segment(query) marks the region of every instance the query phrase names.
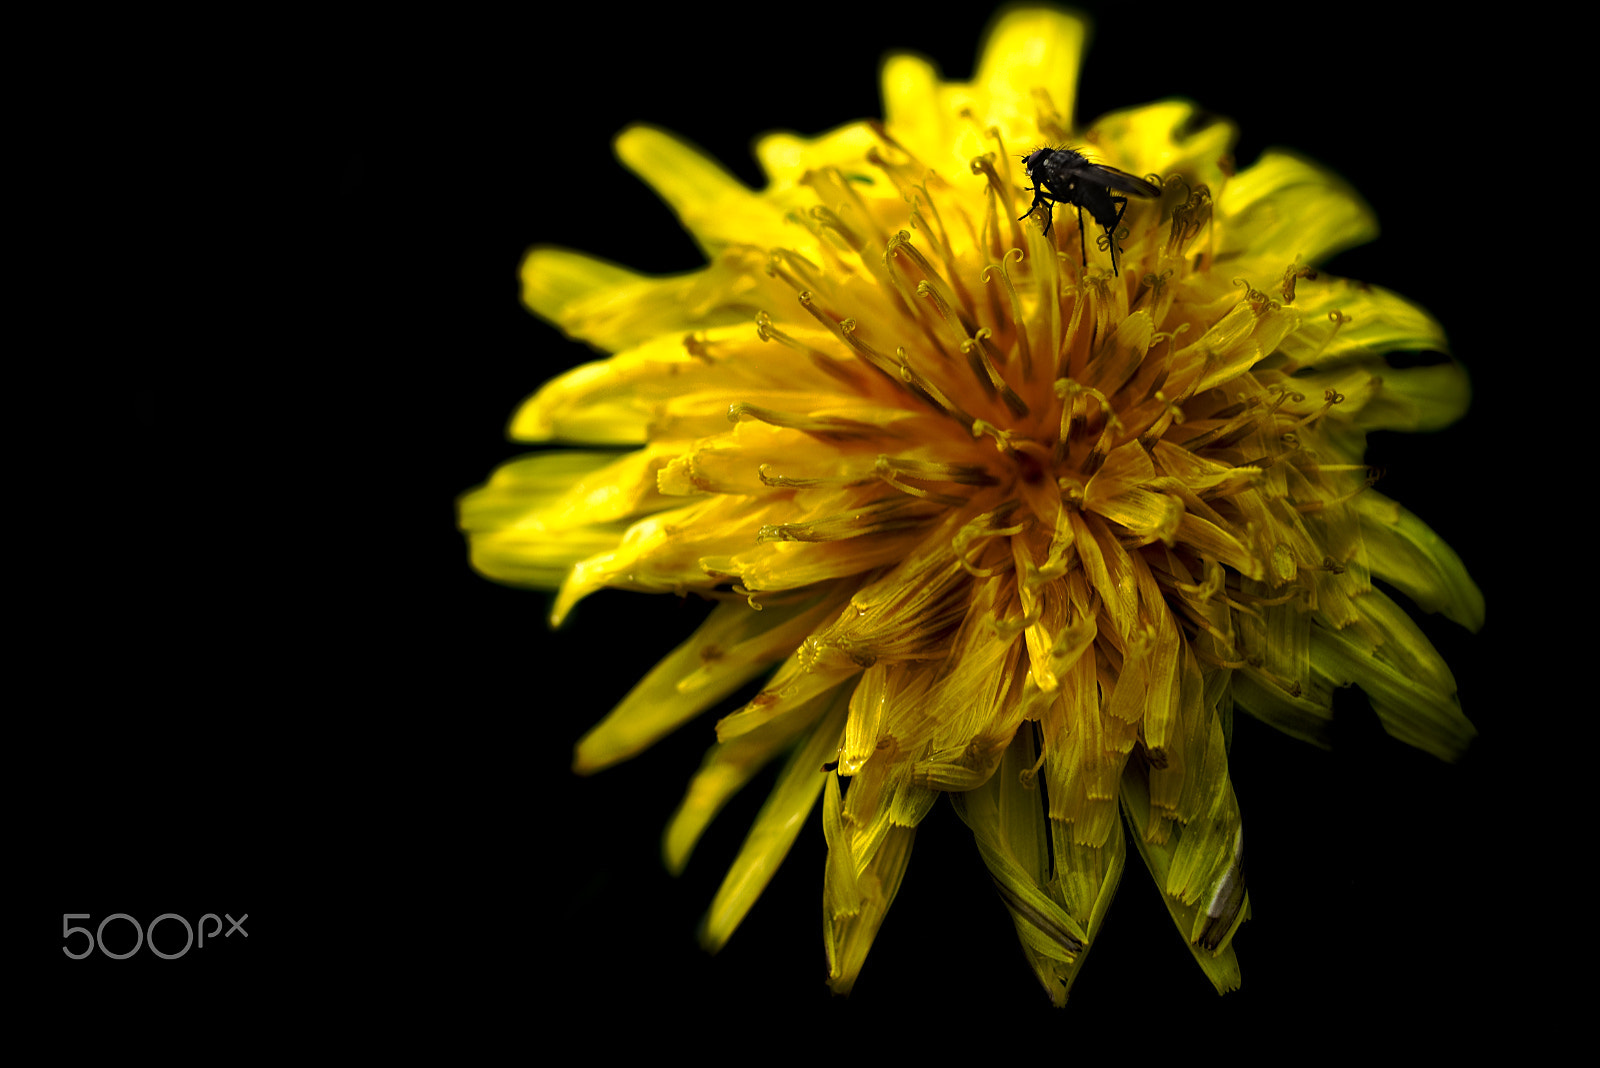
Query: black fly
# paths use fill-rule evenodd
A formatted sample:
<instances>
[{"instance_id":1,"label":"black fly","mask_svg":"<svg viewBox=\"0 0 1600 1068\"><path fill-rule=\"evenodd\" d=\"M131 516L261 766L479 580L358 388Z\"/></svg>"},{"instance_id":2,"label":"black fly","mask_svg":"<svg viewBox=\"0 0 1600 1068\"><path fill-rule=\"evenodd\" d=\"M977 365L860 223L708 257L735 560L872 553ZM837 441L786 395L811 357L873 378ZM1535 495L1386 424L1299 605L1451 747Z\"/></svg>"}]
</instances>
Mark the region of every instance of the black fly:
<instances>
[{"instance_id":1,"label":"black fly","mask_svg":"<svg viewBox=\"0 0 1600 1068\"><path fill-rule=\"evenodd\" d=\"M1151 182L1111 167L1094 163L1075 149L1040 148L1023 158L1025 169L1034 186L1030 190L1035 195L1029 211L1022 220L1033 214L1042 202L1048 207L1043 233L1048 235L1053 219L1053 207L1059 203L1070 204L1077 208L1083 266L1088 266L1083 239L1082 212L1087 208L1095 222L1105 230L1111 254L1114 274L1118 274L1115 232L1126 209L1128 197L1114 194L1113 190L1143 197L1159 197L1161 188Z\"/></svg>"}]
</instances>

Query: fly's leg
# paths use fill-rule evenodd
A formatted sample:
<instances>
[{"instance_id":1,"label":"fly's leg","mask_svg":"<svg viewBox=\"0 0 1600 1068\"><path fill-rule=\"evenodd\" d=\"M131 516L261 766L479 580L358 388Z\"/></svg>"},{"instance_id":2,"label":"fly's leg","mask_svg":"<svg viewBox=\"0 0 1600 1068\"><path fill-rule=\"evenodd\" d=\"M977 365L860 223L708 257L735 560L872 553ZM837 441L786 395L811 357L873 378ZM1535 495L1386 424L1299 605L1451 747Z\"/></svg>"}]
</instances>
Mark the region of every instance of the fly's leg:
<instances>
[{"instance_id":1,"label":"fly's leg","mask_svg":"<svg viewBox=\"0 0 1600 1068\"><path fill-rule=\"evenodd\" d=\"M1108 198L1111 204L1120 205L1115 219L1105 232L1105 240L1112 259L1114 276L1120 275L1117 260L1118 248L1116 242L1116 233L1128 205L1128 197L1112 195Z\"/></svg>"},{"instance_id":2,"label":"fly's leg","mask_svg":"<svg viewBox=\"0 0 1600 1068\"><path fill-rule=\"evenodd\" d=\"M1053 198L1036 187L1030 190L1034 195L1033 201L1028 212L1023 216L1019 217L1018 222L1033 216L1042 201L1047 207L1046 221L1042 231L1042 235L1048 235L1053 221L1053 208L1056 202Z\"/></svg>"}]
</instances>

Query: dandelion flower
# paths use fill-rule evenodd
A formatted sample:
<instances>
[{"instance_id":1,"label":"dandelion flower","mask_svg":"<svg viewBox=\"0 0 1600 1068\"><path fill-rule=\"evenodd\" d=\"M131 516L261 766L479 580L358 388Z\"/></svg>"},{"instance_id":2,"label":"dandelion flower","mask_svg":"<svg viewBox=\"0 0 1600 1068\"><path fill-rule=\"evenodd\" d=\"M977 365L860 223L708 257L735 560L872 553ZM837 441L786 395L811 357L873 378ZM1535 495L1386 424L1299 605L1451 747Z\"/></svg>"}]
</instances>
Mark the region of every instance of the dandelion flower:
<instances>
[{"instance_id":1,"label":"dandelion flower","mask_svg":"<svg viewBox=\"0 0 1600 1068\"><path fill-rule=\"evenodd\" d=\"M1118 112L1080 129L1071 120L1082 23L1056 12L1020 10L1000 18L970 84L943 82L923 60L894 56L883 67L886 117L811 138L771 134L756 149L770 182L755 193L669 133L637 126L618 136L617 155L669 203L707 255L707 266L686 276L651 279L564 249L536 248L523 264L524 299L533 311L612 356L560 375L525 403L510 428L515 440L570 445L512 460L460 503L475 567L497 581L556 590L552 624L600 588L707 596L712 613L576 745L575 770L587 774L629 758L753 681L768 677L758 696L716 723L716 741L665 830L666 864L678 871L721 806L765 764L783 758L782 772L706 915L702 940L713 950L728 941L817 807L828 847L822 907L830 986L849 992L901 884L918 826L945 794L969 829L1038 980L1060 1005L1095 939L1131 851L1154 879L1181 938L1219 992L1240 982L1232 937L1249 912L1241 821L1227 762L1235 706L1298 738L1322 741L1337 687L1360 686L1388 734L1446 760L1473 738L1448 667L1387 588L1470 629L1482 624L1483 600L1457 556L1420 519L1376 490L1363 458L1367 430L1440 428L1465 411L1467 384L1457 365L1392 366L1386 352L1445 349L1440 326L1400 296L1316 270L1329 254L1374 236L1371 214L1332 174L1275 151L1235 174L1231 127L1175 100ZM1095 162L1153 182L1160 196L1130 198L1113 230L1061 201L1034 205L1023 156L1069 144Z\"/></svg>"}]
</instances>

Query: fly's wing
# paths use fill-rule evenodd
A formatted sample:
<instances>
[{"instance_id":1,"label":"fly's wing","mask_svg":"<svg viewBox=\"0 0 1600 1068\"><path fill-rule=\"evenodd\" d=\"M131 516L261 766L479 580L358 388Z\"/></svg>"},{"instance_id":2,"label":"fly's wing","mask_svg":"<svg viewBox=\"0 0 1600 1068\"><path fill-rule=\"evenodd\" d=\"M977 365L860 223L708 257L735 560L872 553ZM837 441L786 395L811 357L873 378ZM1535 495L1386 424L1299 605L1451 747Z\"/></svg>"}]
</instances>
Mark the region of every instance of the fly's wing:
<instances>
[{"instance_id":1,"label":"fly's wing","mask_svg":"<svg viewBox=\"0 0 1600 1068\"><path fill-rule=\"evenodd\" d=\"M1155 197L1160 195L1161 191L1160 187L1147 180L1106 165L1094 165L1092 169L1094 180L1110 189L1144 197Z\"/></svg>"}]
</instances>

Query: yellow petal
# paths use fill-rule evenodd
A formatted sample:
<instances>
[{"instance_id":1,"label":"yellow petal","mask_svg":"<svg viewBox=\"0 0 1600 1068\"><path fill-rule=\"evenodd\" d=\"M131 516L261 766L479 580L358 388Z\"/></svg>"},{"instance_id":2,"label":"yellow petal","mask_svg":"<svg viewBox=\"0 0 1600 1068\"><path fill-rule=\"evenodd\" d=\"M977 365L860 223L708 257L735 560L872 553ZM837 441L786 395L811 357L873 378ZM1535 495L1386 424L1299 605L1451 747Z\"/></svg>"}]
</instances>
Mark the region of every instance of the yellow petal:
<instances>
[{"instance_id":1,"label":"yellow petal","mask_svg":"<svg viewBox=\"0 0 1600 1068\"><path fill-rule=\"evenodd\" d=\"M1278 349L1288 358L1292 367L1329 366L1356 359L1380 363L1385 352L1448 351L1448 342L1441 325L1420 306L1384 288L1320 272L1316 278L1298 281L1293 307L1303 315L1304 327L1281 342ZM1299 257L1308 261L1309 253Z\"/></svg>"},{"instance_id":2,"label":"yellow petal","mask_svg":"<svg viewBox=\"0 0 1600 1068\"><path fill-rule=\"evenodd\" d=\"M1094 145L1115 145L1120 159L1106 161L1134 174L1183 175L1191 186L1204 183L1212 189L1221 189L1227 180L1221 165L1230 155L1239 132L1232 122L1206 114L1191 101L1176 99L1109 113L1095 120L1090 139Z\"/></svg>"},{"instance_id":3,"label":"yellow petal","mask_svg":"<svg viewBox=\"0 0 1600 1068\"><path fill-rule=\"evenodd\" d=\"M776 872L814 806L829 776L821 766L837 752L847 706L848 691L840 690L834 695L831 708L796 748L754 822L738 854L713 901L700 930L702 945L714 952L725 944Z\"/></svg>"},{"instance_id":4,"label":"yellow petal","mask_svg":"<svg viewBox=\"0 0 1600 1068\"><path fill-rule=\"evenodd\" d=\"M836 610L839 596L772 606L758 612L741 600L719 604L692 637L663 658L606 717L582 737L574 750L574 772L586 775L631 757L783 659L822 618Z\"/></svg>"},{"instance_id":5,"label":"yellow petal","mask_svg":"<svg viewBox=\"0 0 1600 1068\"><path fill-rule=\"evenodd\" d=\"M670 133L647 125L634 125L617 136L614 147L619 159L666 202L704 251L711 253L729 244L776 245L783 237L771 207L707 154Z\"/></svg>"},{"instance_id":6,"label":"yellow petal","mask_svg":"<svg viewBox=\"0 0 1600 1068\"><path fill-rule=\"evenodd\" d=\"M1196 831L1187 849L1183 845L1184 832L1176 831L1165 844L1148 840L1136 833L1133 840L1157 885L1163 889L1162 899L1193 957L1220 994L1239 988L1240 972L1231 937L1249 913L1248 894L1243 891L1237 818L1230 785L1221 796L1213 794L1212 812L1225 819L1216 827L1208 827L1203 817L1190 826ZM1149 787L1142 770L1132 766L1122 780L1121 799L1133 827L1150 825Z\"/></svg>"},{"instance_id":7,"label":"yellow petal","mask_svg":"<svg viewBox=\"0 0 1600 1068\"><path fill-rule=\"evenodd\" d=\"M1425 524L1397 502L1369 489L1353 499L1360 516L1371 571L1403 592L1425 611L1436 611L1475 632L1482 626L1485 612L1484 597L1467 572L1458 554Z\"/></svg>"},{"instance_id":8,"label":"yellow petal","mask_svg":"<svg viewBox=\"0 0 1600 1068\"><path fill-rule=\"evenodd\" d=\"M995 101L1017 102L1024 107L1033 101L1035 92L1042 91L1071 127L1074 114L1078 76L1089 29L1082 17L1044 8L1023 8L1002 13L990 29L983 46L973 84Z\"/></svg>"},{"instance_id":9,"label":"yellow petal","mask_svg":"<svg viewBox=\"0 0 1600 1068\"><path fill-rule=\"evenodd\" d=\"M615 548L626 529L621 520L641 503L638 499L608 514L602 510L580 514L569 503L585 496L583 485L603 486L606 496L615 491L616 453L552 452L519 458L500 466L485 485L463 495L458 502L460 528L470 536L472 566L486 576L501 582L551 589L559 587L572 567L585 558Z\"/></svg>"},{"instance_id":10,"label":"yellow petal","mask_svg":"<svg viewBox=\"0 0 1600 1068\"><path fill-rule=\"evenodd\" d=\"M1320 262L1336 252L1374 239L1378 231L1377 222L1369 207L1348 185L1324 168L1280 150L1266 150L1255 164L1235 176L1224 188L1217 199L1219 212L1226 219L1225 248L1258 259L1288 263L1295 260L1308 263Z\"/></svg>"},{"instance_id":11,"label":"yellow petal","mask_svg":"<svg viewBox=\"0 0 1600 1068\"><path fill-rule=\"evenodd\" d=\"M760 499L733 497L710 497L679 508L661 511L631 524L616 547L585 559L573 567L560 589L551 612L552 626L559 626L573 607L589 594L606 587L659 593L714 588L722 579L701 565L706 557L726 555L750 540L752 531L760 528L765 507Z\"/></svg>"},{"instance_id":12,"label":"yellow petal","mask_svg":"<svg viewBox=\"0 0 1600 1068\"><path fill-rule=\"evenodd\" d=\"M1424 432L1441 429L1460 419L1466 412L1470 402L1471 388L1465 371L1460 365L1449 363L1403 369L1384 367L1377 373L1381 391L1356 414L1356 422L1364 428Z\"/></svg>"},{"instance_id":13,"label":"yellow petal","mask_svg":"<svg viewBox=\"0 0 1600 1068\"><path fill-rule=\"evenodd\" d=\"M832 706L830 696L825 692L793 710L793 714L765 724L760 728L730 741L720 742L711 748L669 824L663 840L663 857L669 871L681 872L700 836L728 799L764 766L794 743L796 739L814 726Z\"/></svg>"},{"instance_id":14,"label":"yellow petal","mask_svg":"<svg viewBox=\"0 0 1600 1068\"><path fill-rule=\"evenodd\" d=\"M845 910L826 894L824 900L824 937L829 969L829 986L837 994L848 994L852 989L874 940L898 891L907 867L915 832L913 828L892 828L875 852L861 864L853 854L836 850L831 841L827 863L831 871L836 865L858 865L854 879L858 895L851 909Z\"/></svg>"},{"instance_id":15,"label":"yellow petal","mask_svg":"<svg viewBox=\"0 0 1600 1068\"><path fill-rule=\"evenodd\" d=\"M791 189L808 173L829 166L843 168L852 180L866 184L882 181L882 177L866 165L868 152L881 148L881 141L866 123L853 123L814 138L806 138L785 132L767 134L757 139L754 151L770 182L769 193L777 193ZM887 67L896 61L892 58L886 65L885 78L887 82Z\"/></svg>"},{"instance_id":16,"label":"yellow petal","mask_svg":"<svg viewBox=\"0 0 1600 1068\"><path fill-rule=\"evenodd\" d=\"M1031 771L1037 759L1031 729L1019 730L994 776L981 788L951 796L956 812L973 832L978 849L1011 916L1027 959L1052 1002L1059 1007L1064 1002L1106 913L1120 877L1125 847L1121 833L1112 834L1105 848L1076 845L1070 830L1058 824L1052 829Z\"/></svg>"},{"instance_id":17,"label":"yellow petal","mask_svg":"<svg viewBox=\"0 0 1600 1068\"><path fill-rule=\"evenodd\" d=\"M1466 750L1476 732L1463 713L1455 694L1455 682L1439 655L1415 623L1376 588L1361 598L1361 609L1369 624L1336 631L1317 626L1311 634L1313 669L1334 685L1357 684L1364 690L1386 733L1445 760L1454 760Z\"/></svg>"}]
</instances>

